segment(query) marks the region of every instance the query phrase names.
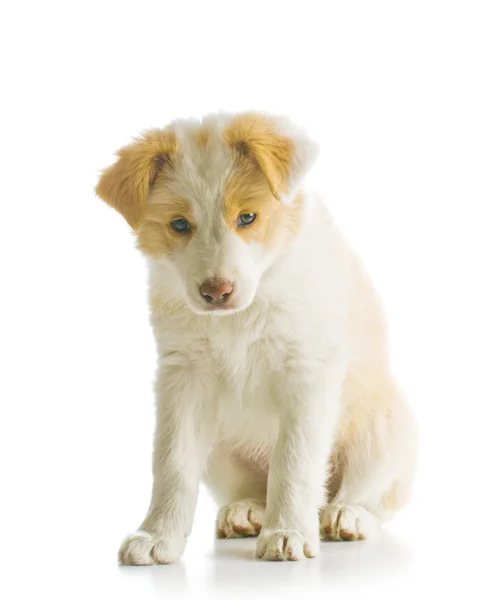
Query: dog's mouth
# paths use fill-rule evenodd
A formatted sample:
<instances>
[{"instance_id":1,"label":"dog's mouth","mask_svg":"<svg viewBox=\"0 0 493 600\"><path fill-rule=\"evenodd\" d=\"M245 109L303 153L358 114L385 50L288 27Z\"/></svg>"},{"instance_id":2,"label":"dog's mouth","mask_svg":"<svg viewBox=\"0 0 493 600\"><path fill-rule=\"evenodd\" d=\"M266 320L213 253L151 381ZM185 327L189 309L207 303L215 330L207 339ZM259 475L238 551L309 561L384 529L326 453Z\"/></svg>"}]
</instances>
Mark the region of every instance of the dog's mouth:
<instances>
[{"instance_id":1,"label":"dog's mouth","mask_svg":"<svg viewBox=\"0 0 493 600\"><path fill-rule=\"evenodd\" d=\"M202 315L209 315L224 316L233 314L239 312L246 309L249 305L243 306L239 306L235 304L230 304L217 306L203 305L197 306L197 304L193 304L189 303L189 307L195 314Z\"/></svg>"},{"instance_id":2,"label":"dog's mouth","mask_svg":"<svg viewBox=\"0 0 493 600\"><path fill-rule=\"evenodd\" d=\"M239 298L236 295L227 302L220 304L213 304L207 303L204 299L192 298L187 295L186 300L189 307L193 313L200 315L224 316L234 314L242 311L246 309L251 305L253 298L245 302L241 302Z\"/></svg>"},{"instance_id":3,"label":"dog's mouth","mask_svg":"<svg viewBox=\"0 0 493 600\"><path fill-rule=\"evenodd\" d=\"M210 308L205 311L206 314L211 314L219 316L223 316L239 312L244 309L240 308L235 307L237 306L229 306L227 307L218 307Z\"/></svg>"}]
</instances>

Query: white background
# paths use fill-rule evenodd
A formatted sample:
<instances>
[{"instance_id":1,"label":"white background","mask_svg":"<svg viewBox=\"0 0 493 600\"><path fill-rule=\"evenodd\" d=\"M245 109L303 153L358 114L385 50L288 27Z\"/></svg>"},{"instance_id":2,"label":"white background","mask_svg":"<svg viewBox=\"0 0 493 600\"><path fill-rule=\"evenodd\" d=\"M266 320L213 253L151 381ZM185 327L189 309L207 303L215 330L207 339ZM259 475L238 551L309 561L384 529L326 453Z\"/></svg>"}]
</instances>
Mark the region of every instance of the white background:
<instances>
[{"instance_id":1,"label":"white background","mask_svg":"<svg viewBox=\"0 0 493 600\"><path fill-rule=\"evenodd\" d=\"M301 1L49 2L5 2L0 17L1 97L0 365L0 431L1 489L0 586L2 598L173 598L179 595L374 598L492 597L492 384L493 22L491 1ZM321 143L321 156L309 182L326 196L330 209L369 267L389 312L394 368L420 419L422 440L419 475L412 504L388 526L382 541L325 544L320 558L295 564L268 564L253 560L254 541L213 541L214 505L204 490L201 494L193 533L181 564L147 568L118 567L115 555L121 538L139 525L149 502L153 411L152 386L155 351L147 316L144 266L125 221L93 196L99 170L110 163L115 150L144 128L163 125L176 117L254 108L290 115Z\"/></svg>"}]
</instances>

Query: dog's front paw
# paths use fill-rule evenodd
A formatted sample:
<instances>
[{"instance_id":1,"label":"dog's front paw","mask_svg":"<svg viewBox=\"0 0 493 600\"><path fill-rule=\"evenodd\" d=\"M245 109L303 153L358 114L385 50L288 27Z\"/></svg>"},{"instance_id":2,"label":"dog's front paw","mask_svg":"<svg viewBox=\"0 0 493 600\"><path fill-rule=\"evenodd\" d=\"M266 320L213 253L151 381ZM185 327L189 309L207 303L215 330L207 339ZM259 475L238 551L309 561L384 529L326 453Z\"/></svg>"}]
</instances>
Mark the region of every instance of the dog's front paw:
<instances>
[{"instance_id":1,"label":"dog's front paw","mask_svg":"<svg viewBox=\"0 0 493 600\"><path fill-rule=\"evenodd\" d=\"M256 557L264 560L281 561L287 560L294 561L303 559L304 557L311 558L315 556L319 547L319 539L308 541L299 531L293 530L271 529L265 530L263 528L257 542L256 553Z\"/></svg>"},{"instance_id":2,"label":"dog's front paw","mask_svg":"<svg viewBox=\"0 0 493 600\"><path fill-rule=\"evenodd\" d=\"M183 552L186 540L185 536L180 537L169 537L165 535L152 534L146 531L140 530L124 538L118 554L119 560L123 565L143 565L166 564L176 562L180 557Z\"/></svg>"}]
</instances>

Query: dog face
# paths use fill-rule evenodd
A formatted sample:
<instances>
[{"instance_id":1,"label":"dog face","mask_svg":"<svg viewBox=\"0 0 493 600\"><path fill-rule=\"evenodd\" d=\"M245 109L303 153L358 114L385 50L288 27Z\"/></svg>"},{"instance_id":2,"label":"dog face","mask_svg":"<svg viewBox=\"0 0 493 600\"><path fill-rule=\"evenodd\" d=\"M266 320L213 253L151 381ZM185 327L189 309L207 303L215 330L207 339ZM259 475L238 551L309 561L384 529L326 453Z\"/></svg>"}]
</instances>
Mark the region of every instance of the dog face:
<instances>
[{"instance_id":1,"label":"dog face","mask_svg":"<svg viewBox=\"0 0 493 600\"><path fill-rule=\"evenodd\" d=\"M169 287L186 300L190 309L197 313L226 314L246 308L253 300L263 274L286 245L296 236L303 215L303 198L298 190L300 182L316 158L317 146L286 120L250 113L233 116L217 115L198 121L178 121L162 130L152 130L118 152L118 161L103 172L96 191L98 195L122 214L135 231L140 249L152 260L156 261L168 276Z\"/></svg>"}]
</instances>

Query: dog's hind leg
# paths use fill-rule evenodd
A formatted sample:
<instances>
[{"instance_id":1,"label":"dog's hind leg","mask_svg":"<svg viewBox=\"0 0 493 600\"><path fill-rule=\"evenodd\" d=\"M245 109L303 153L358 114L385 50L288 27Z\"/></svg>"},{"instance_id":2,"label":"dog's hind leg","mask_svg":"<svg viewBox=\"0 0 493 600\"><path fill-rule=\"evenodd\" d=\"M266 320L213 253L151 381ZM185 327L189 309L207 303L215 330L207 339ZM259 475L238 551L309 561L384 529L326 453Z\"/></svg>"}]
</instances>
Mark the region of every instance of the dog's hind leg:
<instances>
[{"instance_id":1,"label":"dog's hind leg","mask_svg":"<svg viewBox=\"0 0 493 600\"><path fill-rule=\"evenodd\" d=\"M333 540L355 540L375 537L379 533L381 523L389 519L406 504L409 498L414 474L417 450L417 434L415 421L400 393L392 384L388 383L373 388L355 389L351 383L346 387L345 393L353 393L359 402L351 403L351 398L347 398L349 408L342 416L339 436L332 454L332 480L329 484L329 504L320 512L320 531L323 538ZM364 392L368 394L367 400L361 399Z\"/></svg>"}]
</instances>

